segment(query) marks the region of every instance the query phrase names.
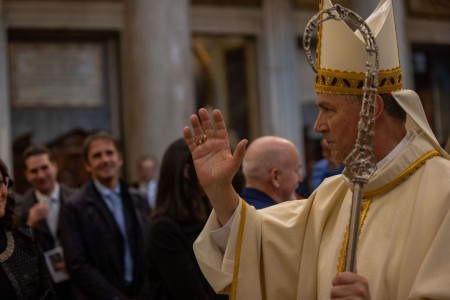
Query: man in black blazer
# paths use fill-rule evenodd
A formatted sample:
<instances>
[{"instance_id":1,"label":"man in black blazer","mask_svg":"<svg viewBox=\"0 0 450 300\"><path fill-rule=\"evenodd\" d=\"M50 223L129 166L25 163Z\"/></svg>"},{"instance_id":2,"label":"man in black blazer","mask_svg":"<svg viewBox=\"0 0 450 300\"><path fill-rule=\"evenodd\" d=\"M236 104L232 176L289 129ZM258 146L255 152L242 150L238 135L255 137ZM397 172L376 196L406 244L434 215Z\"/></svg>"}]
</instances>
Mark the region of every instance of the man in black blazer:
<instances>
[{"instance_id":1,"label":"man in black blazer","mask_svg":"<svg viewBox=\"0 0 450 300\"><path fill-rule=\"evenodd\" d=\"M62 236L62 245L64 249L66 264L73 283L77 289L75 293L76 299L136 299L140 294L144 283L145 267L143 237L149 213L149 209L146 199L136 194L130 194L125 183L118 178L123 162L116 140L109 133L99 132L89 136L84 143L84 152L85 168L91 175L91 180L82 187L79 193L67 201L61 213L60 224Z\"/></svg>"},{"instance_id":2,"label":"man in black blazer","mask_svg":"<svg viewBox=\"0 0 450 300\"><path fill-rule=\"evenodd\" d=\"M23 222L33 228L38 244L47 256L49 251L54 252L61 248L59 247L59 238L58 221L61 209L68 197L74 194L76 190L58 183L57 179L58 171L57 163L53 154L47 147L40 145L31 145L23 152L24 174L31 187L19 201L17 210ZM67 280L67 273L63 260L50 264L49 270L52 277L57 299L72 300L69 280ZM54 271L58 271L61 276L54 275Z\"/></svg>"}]
</instances>

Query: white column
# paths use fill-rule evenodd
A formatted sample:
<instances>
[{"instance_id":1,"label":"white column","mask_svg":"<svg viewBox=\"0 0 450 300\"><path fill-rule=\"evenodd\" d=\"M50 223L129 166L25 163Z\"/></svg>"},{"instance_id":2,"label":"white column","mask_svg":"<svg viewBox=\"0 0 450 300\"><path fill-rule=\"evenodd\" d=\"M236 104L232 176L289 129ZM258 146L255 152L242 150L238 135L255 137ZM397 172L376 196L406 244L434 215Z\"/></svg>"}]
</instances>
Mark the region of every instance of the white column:
<instances>
[{"instance_id":1,"label":"white column","mask_svg":"<svg viewBox=\"0 0 450 300\"><path fill-rule=\"evenodd\" d=\"M9 89L8 78L8 72L7 74L8 66L7 43L6 30L4 22L4 13L2 0L0 0L0 66L2 66L0 69L0 158L8 165L9 171L12 175L12 169L13 165L12 154L11 130L10 113Z\"/></svg>"},{"instance_id":2,"label":"white column","mask_svg":"<svg viewBox=\"0 0 450 300\"><path fill-rule=\"evenodd\" d=\"M291 0L264 0L263 15L263 28L262 41L260 50L262 53L260 64L261 100L262 106L263 134L271 134L281 136L294 142L303 154L303 132L301 127L302 121L299 84L300 84L297 39L294 28L296 24L294 21L294 9Z\"/></svg>"},{"instance_id":3,"label":"white column","mask_svg":"<svg viewBox=\"0 0 450 300\"><path fill-rule=\"evenodd\" d=\"M127 0L125 12L125 38L124 43L126 76L125 81L125 139L126 157L128 164L128 174L130 178L135 178L135 162L143 154L153 154L160 158L169 144L177 138L182 137L182 129L188 122L189 115L194 113L191 45L191 37L188 0Z\"/></svg>"}]
</instances>

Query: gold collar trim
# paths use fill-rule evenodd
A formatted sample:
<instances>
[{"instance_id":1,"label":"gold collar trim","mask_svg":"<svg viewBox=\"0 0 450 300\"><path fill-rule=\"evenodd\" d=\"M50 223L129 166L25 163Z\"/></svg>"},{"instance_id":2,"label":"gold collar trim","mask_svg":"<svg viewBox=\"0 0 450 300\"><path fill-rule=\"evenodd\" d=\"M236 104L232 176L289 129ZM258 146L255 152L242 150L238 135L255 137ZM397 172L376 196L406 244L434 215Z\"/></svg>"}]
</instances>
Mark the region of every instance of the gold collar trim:
<instances>
[{"instance_id":1,"label":"gold collar trim","mask_svg":"<svg viewBox=\"0 0 450 300\"><path fill-rule=\"evenodd\" d=\"M442 155L436 150L431 150L412 163L406 170L402 172L399 176L389 183L380 188L370 192L364 193L364 197L362 205L362 209L359 227L359 233L361 237L362 228L370 206L373 201L374 197L384 194L390 191L404 182L421 167L424 165L427 160L433 157ZM348 224L343 240L337 267L337 272L343 272L345 267L346 256L348 244L349 234L349 226Z\"/></svg>"},{"instance_id":2,"label":"gold collar trim","mask_svg":"<svg viewBox=\"0 0 450 300\"><path fill-rule=\"evenodd\" d=\"M415 161L395 179L382 187L372 191L364 193L364 199L371 198L388 192L398 186L403 182L407 180L412 174L425 164L426 161L431 158L437 156L441 156L438 150L431 150L425 154Z\"/></svg>"}]
</instances>

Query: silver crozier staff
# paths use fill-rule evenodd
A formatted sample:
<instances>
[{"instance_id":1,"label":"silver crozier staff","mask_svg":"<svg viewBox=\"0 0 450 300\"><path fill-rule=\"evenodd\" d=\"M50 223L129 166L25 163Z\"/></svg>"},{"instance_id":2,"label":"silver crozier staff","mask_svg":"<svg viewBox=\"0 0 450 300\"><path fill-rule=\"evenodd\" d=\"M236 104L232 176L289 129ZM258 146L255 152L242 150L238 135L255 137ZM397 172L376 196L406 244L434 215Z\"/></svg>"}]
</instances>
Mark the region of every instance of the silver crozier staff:
<instances>
[{"instance_id":1,"label":"silver crozier staff","mask_svg":"<svg viewBox=\"0 0 450 300\"><path fill-rule=\"evenodd\" d=\"M364 39L368 56L366 64L365 80L363 90L363 98L358 128L359 130L354 149L347 157L344 161L347 169L350 175L350 181L354 184L350 218L349 225L349 233L344 271L356 272L356 255L362 204L364 186L376 169L376 165L373 161L373 152L372 143L374 135L375 122L374 118L375 106L376 105L375 98L377 92L379 63L378 65L378 51L373 34L370 28L360 16L348 9L338 4L336 4L331 7L323 10L316 14L308 23L305 29L303 39L303 46L306 52L307 59L313 70L317 73L316 67L310 49L310 44L313 31L315 32L320 24L328 20L343 21L351 28L360 32Z\"/></svg>"}]
</instances>

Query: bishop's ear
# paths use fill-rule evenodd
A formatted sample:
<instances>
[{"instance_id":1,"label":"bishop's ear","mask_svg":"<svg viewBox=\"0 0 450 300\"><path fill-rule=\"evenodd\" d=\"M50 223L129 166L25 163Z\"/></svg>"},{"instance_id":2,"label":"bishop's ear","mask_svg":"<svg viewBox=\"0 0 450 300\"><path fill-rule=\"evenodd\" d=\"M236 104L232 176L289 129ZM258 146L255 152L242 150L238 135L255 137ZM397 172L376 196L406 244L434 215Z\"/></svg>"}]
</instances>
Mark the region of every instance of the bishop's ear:
<instances>
[{"instance_id":1,"label":"bishop's ear","mask_svg":"<svg viewBox=\"0 0 450 300\"><path fill-rule=\"evenodd\" d=\"M376 121L382 114L384 110L384 102L382 98L378 93L375 98L375 112L374 117Z\"/></svg>"}]
</instances>

